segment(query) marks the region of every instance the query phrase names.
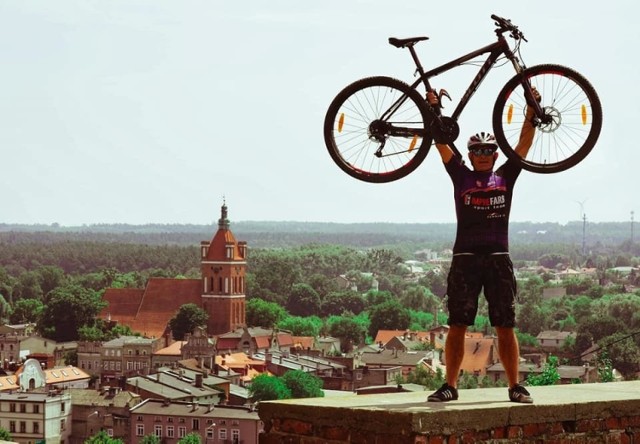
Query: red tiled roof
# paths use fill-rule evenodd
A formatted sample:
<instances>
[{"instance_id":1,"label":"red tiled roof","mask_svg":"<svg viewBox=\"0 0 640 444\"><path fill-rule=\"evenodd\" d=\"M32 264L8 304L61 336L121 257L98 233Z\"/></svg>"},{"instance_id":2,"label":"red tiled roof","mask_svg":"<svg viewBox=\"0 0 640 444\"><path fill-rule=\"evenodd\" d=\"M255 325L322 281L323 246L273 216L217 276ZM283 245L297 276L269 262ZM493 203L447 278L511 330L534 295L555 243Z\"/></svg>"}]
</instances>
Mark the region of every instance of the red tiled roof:
<instances>
[{"instance_id":1,"label":"red tiled roof","mask_svg":"<svg viewBox=\"0 0 640 444\"><path fill-rule=\"evenodd\" d=\"M233 234L229 229L219 228L212 239L207 252L206 261L228 261L229 259L226 254L226 248L228 244L233 244L233 260L242 261L245 259L240 255L240 251L238 247L238 243Z\"/></svg>"},{"instance_id":2,"label":"red tiled roof","mask_svg":"<svg viewBox=\"0 0 640 444\"><path fill-rule=\"evenodd\" d=\"M390 340L395 337L404 335L407 333L413 333L416 337L420 339L429 338L429 333L420 331L410 332L407 330L379 330L376 335L374 342L376 344L380 343L385 344Z\"/></svg>"},{"instance_id":3,"label":"red tiled roof","mask_svg":"<svg viewBox=\"0 0 640 444\"><path fill-rule=\"evenodd\" d=\"M465 353L460 369L472 374L477 370L483 377L486 373L486 367L492 365L494 357L493 355L496 351L492 349L494 342L494 338L473 338L467 337L465 340Z\"/></svg>"},{"instance_id":4,"label":"red tiled roof","mask_svg":"<svg viewBox=\"0 0 640 444\"><path fill-rule=\"evenodd\" d=\"M169 321L183 304L193 303L199 306L202 292L201 281L197 279L150 278L145 289L107 289L103 297L109 304L100 314L99 317L105 319L109 318L122 324L127 325L134 331L139 332L148 337L163 337Z\"/></svg>"}]
</instances>

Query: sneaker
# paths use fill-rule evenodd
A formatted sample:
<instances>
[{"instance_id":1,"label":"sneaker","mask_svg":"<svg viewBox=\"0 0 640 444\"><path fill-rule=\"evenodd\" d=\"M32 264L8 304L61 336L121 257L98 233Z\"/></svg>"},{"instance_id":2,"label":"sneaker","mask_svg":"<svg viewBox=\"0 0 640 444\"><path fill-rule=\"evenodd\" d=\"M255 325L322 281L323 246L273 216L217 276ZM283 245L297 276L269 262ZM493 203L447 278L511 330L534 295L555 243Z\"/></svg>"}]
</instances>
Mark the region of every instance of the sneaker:
<instances>
[{"instance_id":1,"label":"sneaker","mask_svg":"<svg viewBox=\"0 0 640 444\"><path fill-rule=\"evenodd\" d=\"M427 402L444 402L458 399L458 392L456 388L451 386L446 383L444 383L439 389L430 395L428 397Z\"/></svg>"},{"instance_id":2,"label":"sneaker","mask_svg":"<svg viewBox=\"0 0 640 444\"><path fill-rule=\"evenodd\" d=\"M533 399L528 391L522 386L520 384L516 384L514 387L509 389L509 397L510 401L520 403L533 403Z\"/></svg>"}]
</instances>

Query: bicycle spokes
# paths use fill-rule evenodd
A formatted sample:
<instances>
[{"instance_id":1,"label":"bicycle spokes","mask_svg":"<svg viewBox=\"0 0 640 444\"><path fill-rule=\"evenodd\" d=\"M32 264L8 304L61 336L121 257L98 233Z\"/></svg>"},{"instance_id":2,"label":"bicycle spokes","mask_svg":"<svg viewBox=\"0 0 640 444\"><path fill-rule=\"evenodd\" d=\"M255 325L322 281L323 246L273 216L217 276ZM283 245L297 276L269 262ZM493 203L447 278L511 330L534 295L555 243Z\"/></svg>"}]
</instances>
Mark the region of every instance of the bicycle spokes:
<instances>
[{"instance_id":1,"label":"bicycle spokes","mask_svg":"<svg viewBox=\"0 0 640 444\"><path fill-rule=\"evenodd\" d=\"M556 172L564 170L574 165L586 156L597 140L601 126L601 107L596 92L586 79L571 69L557 65L542 65L526 70L526 81L540 93L541 99L539 113L530 120L536 130L532 144L528 151L526 158L521 160L524 168L537 172ZM526 118L528 87L523 87L522 78L516 77L507 84L498 98L494 112L494 129L503 150L509 155L515 151L520 141L523 124Z\"/></svg>"}]
</instances>

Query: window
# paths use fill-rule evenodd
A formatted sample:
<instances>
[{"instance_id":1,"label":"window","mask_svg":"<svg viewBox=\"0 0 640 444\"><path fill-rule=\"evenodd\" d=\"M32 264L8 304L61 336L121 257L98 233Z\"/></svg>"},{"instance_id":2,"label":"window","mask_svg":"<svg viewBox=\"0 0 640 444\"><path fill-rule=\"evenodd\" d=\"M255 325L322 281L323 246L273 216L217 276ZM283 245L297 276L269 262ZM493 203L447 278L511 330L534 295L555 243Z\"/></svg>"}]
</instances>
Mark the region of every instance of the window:
<instances>
[{"instance_id":1,"label":"window","mask_svg":"<svg viewBox=\"0 0 640 444\"><path fill-rule=\"evenodd\" d=\"M166 433L168 438L173 438L174 436L174 426L167 426L166 429Z\"/></svg>"},{"instance_id":2,"label":"window","mask_svg":"<svg viewBox=\"0 0 640 444\"><path fill-rule=\"evenodd\" d=\"M10 421L10 425L9 430L11 433L15 433L16 431L16 422L14 421Z\"/></svg>"},{"instance_id":3,"label":"window","mask_svg":"<svg viewBox=\"0 0 640 444\"><path fill-rule=\"evenodd\" d=\"M173 423L173 417L168 417L167 420L167 422L172 423Z\"/></svg>"},{"instance_id":4,"label":"window","mask_svg":"<svg viewBox=\"0 0 640 444\"><path fill-rule=\"evenodd\" d=\"M108 428L107 431L107 435L111 437L113 437L113 428Z\"/></svg>"},{"instance_id":5,"label":"window","mask_svg":"<svg viewBox=\"0 0 640 444\"><path fill-rule=\"evenodd\" d=\"M192 429L195 430L199 430L199 419L194 419L196 418L192 419Z\"/></svg>"},{"instance_id":6,"label":"window","mask_svg":"<svg viewBox=\"0 0 640 444\"><path fill-rule=\"evenodd\" d=\"M213 427L206 429L206 438L209 439L213 439L214 437L214 432Z\"/></svg>"},{"instance_id":7,"label":"window","mask_svg":"<svg viewBox=\"0 0 640 444\"><path fill-rule=\"evenodd\" d=\"M137 424L136 427L136 436L144 436L144 424Z\"/></svg>"},{"instance_id":8,"label":"window","mask_svg":"<svg viewBox=\"0 0 640 444\"><path fill-rule=\"evenodd\" d=\"M60 422L60 430L63 431L66 429L66 423L65 419L61 419Z\"/></svg>"},{"instance_id":9,"label":"window","mask_svg":"<svg viewBox=\"0 0 640 444\"><path fill-rule=\"evenodd\" d=\"M36 414L40 412L40 405L38 404L34 404L33 407L33 413L37 413Z\"/></svg>"},{"instance_id":10,"label":"window","mask_svg":"<svg viewBox=\"0 0 640 444\"><path fill-rule=\"evenodd\" d=\"M38 434L40 433L39 426L39 422L33 422L32 426L33 428L33 432L34 434Z\"/></svg>"},{"instance_id":11,"label":"window","mask_svg":"<svg viewBox=\"0 0 640 444\"><path fill-rule=\"evenodd\" d=\"M232 429L232 433L231 431L232 437L232 441L236 441L235 442L239 441L240 437L240 430L238 429Z\"/></svg>"},{"instance_id":12,"label":"window","mask_svg":"<svg viewBox=\"0 0 640 444\"><path fill-rule=\"evenodd\" d=\"M22 403L20 405L20 412L22 413L26 413L26 404Z\"/></svg>"},{"instance_id":13,"label":"window","mask_svg":"<svg viewBox=\"0 0 640 444\"><path fill-rule=\"evenodd\" d=\"M136 419L138 421L143 421L143 417L142 415L138 415Z\"/></svg>"},{"instance_id":14,"label":"window","mask_svg":"<svg viewBox=\"0 0 640 444\"><path fill-rule=\"evenodd\" d=\"M16 403L10 403L10 412L16 412Z\"/></svg>"},{"instance_id":15,"label":"window","mask_svg":"<svg viewBox=\"0 0 640 444\"><path fill-rule=\"evenodd\" d=\"M179 418L179 423L185 423L185 418Z\"/></svg>"},{"instance_id":16,"label":"window","mask_svg":"<svg viewBox=\"0 0 640 444\"><path fill-rule=\"evenodd\" d=\"M186 427L182 426L178 428L178 437L181 438L186 436Z\"/></svg>"},{"instance_id":17,"label":"window","mask_svg":"<svg viewBox=\"0 0 640 444\"><path fill-rule=\"evenodd\" d=\"M227 438L227 429L226 429L222 428L224 429L219 429L218 436L220 440L226 440Z\"/></svg>"},{"instance_id":18,"label":"window","mask_svg":"<svg viewBox=\"0 0 640 444\"><path fill-rule=\"evenodd\" d=\"M65 412L65 402L61 402L61 412Z\"/></svg>"},{"instance_id":19,"label":"window","mask_svg":"<svg viewBox=\"0 0 640 444\"><path fill-rule=\"evenodd\" d=\"M162 437L162 429L163 429L162 425L155 425L154 428L154 435L157 437Z\"/></svg>"}]
</instances>

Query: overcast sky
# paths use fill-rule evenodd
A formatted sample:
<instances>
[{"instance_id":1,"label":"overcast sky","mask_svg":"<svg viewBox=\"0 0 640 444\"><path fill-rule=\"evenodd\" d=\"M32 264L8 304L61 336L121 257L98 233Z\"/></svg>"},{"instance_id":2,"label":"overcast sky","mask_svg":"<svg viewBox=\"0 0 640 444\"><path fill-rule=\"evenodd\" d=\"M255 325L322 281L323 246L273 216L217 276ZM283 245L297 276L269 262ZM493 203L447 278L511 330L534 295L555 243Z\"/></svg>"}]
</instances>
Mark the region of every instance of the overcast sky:
<instances>
[{"instance_id":1,"label":"overcast sky","mask_svg":"<svg viewBox=\"0 0 640 444\"><path fill-rule=\"evenodd\" d=\"M585 161L567 172L545 175L523 172L515 189L511 221L564 222L579 220L584 210L588 221L628 221L634 208L638 213L640 104L638 48L640 44L639 8L634 1L520 1L332 0L207 0L0 0L0 223L57 223L68 225L103 223L182 223L207 224L217 220L224 195L232 221L451 222L455 220L451 184L434 149L421 167L408 177L389 184L365 184L345 175L331 160L323 143L322 126L325 110L338 91L361 76L387 75L411 81L414 67L407 52L388 45L388 37L430 36L416 47L426 68L447 61L494 41L492 12L512 19L530 40L521 48L527 65L558 63L572 67L586 76L600 94L605 121L598 145ZM462 141L479 130L490 130L490 115L499 89L514 72L508 64L491 72L460 120ZM478 68L464 67L457 74L439 76L434 83L458 100Z\"/></svg>"}]
</instances>

